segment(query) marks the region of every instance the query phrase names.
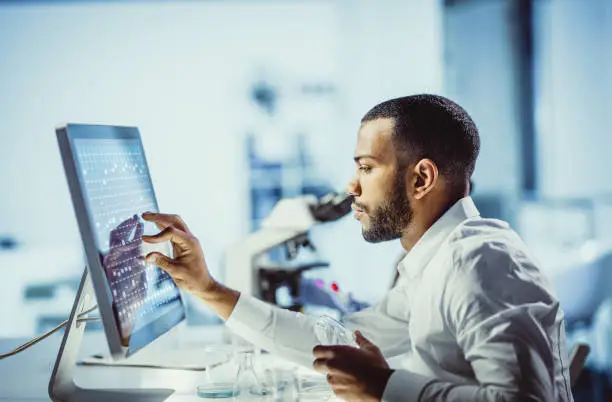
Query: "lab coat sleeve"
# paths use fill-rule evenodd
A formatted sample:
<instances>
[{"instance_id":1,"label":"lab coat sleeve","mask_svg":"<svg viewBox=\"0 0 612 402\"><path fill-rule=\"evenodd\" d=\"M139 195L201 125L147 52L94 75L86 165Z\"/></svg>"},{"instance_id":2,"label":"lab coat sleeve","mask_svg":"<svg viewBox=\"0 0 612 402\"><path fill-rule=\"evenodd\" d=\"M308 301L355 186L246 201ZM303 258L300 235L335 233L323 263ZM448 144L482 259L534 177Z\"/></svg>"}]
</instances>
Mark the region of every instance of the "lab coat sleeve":
<instances>
[{"instance_id":1,"label":"lab coat sleeve","mask_svg":"<svg viewBox=\"0 0 612 402\"><path fill-rule=\"evenodd\" d=\"M349 315L344 318L344 325L351 330L359 330L366 338L379 347L384 357L388 359L406 353L411 347L411 342L407 327L406 317L401 316L402 312L407 308L405 291L397 287L390 290L386 297L379 302L368 308L353 314ZM396 306L391 302L395 300Z\"/></svg>"},{"instance_id":2,"label":"lab coat sleeve","mask_svg":"<svg viewBox=\"0 0 612 402\"><path fill-rule=\"evenodd\" d=\"M281 356L305 367L311 368L314 360L312 350L318 342L313 328L318 318L278 308L248 295L241 294L235 307L226 324L233 332L267 351Z\"/></svg>"},{"instance_id":3,"label":"lab coat sleeve","mask_svg":"<svg viewBox=\"0 0 612 402\"><path fill-rule=\"evenodd\" d=\"M474 371L475 383L452 383L402 370L395 371L388 381L383 398L384 402L493 401L549 401L560 400L555 393L553 367L556 353L560 355L565 353L565 345L551 345L544 328L553 328L557 331L561 331L562 320L557 302L540 283L537 270L523 267L517 270L517 264L522 263L503 250L498 250L492 245L486 250L480 250L479 255L472 263L455 270L448 279L446 291L441 306L447 326L455 335L456 341ZM563 390L567 394L562 400L572 400L567 378Z\"/></svg>"},{"instance_id":4,"label":"lab coat sleeve","mask_svg":"<svg viewBox=\"0 0 612 402\"><path fill-rule=\"evenodd\" d=\"M314 360L312 353L314 347L318 342L314 330L318 317L306 315L278 308L248 295L241 294L235 307L226 324L230 329L247 340L264 349L306 367L311 368ZM354 330L359 329L367 337L378 345L385 356L389 357L402 352L408 347L405 326L398 320L391 317L387 314L387 297L383 301L369 308L345 317L344 322L347 328Z\"/></svg>"}]
</instances>

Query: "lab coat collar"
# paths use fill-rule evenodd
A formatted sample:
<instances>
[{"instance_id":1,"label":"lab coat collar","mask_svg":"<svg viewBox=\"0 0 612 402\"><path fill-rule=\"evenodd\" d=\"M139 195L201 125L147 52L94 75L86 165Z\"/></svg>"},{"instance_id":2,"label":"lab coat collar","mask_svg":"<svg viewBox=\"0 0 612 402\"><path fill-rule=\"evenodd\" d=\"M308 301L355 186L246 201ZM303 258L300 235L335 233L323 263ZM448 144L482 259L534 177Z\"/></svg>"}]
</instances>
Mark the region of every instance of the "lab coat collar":
<instances>
[{"instance_id":1,"label":"lab coat collar","mask_svg":"<svg viewBox=\"0 0 612 402\"><path fill-rule=\"evenodd\" d=\"M399 268L400 274L405 275L410 278L418 276L427 263L438 249L441 244L459 224L467 219L481 216L471 197L467 196L459 200L440 217L424 234L401 262Z\"/></svg>"}]
</instances>

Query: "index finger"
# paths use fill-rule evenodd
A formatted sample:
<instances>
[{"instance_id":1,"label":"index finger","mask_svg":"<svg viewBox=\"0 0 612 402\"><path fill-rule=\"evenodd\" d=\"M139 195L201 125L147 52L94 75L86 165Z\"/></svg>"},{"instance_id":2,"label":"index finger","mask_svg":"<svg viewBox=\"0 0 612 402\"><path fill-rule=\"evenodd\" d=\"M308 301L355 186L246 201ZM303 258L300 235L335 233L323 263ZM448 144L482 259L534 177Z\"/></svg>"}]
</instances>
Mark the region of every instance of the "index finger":
<instances>
[{"instance_id":1,"label":"index finger","mask_svg":"<svg viewBox=\"0 0 612 402\"><path fill-rule=\"evenodd\" d=\"M166 227L173 226L179 229L184 232L189 233L187 226L180 216L173 214L167 214L148 212L142 213L142 218L146 221L152 222L156 224L160 229L165 229Z\"/></svg>"},{"instance_id":2,"label":"index finger","mask_svg":"<svg viewBox=\"0 0 612 402\"><path fill-rule=\"evenodd\" d=\"M159 233L155 235L143 235L142 240L147 243L151 243L155 244L164 242L168 241L179 246L183 249L189 249L193 247L193 240L190 236L173 226L170 226L165 229Z\"/></svg>"},{"instance_id":3,"label":"index finger","mask_svg":"<svg viewBox=\"0 0 612 402\"><path fill-rule=\"evenodd\" d=\"M313 363L313 369L318 372L336 376L340 375L345 376L351 372L350 361L343 359L333 358L329 359L322 358L316 359Z\"/></svg>"},{"instance_id":4,"label":"index finger","mask_svg":"<svg viewBox=\"0 0 612 402\"><path fill-rule=\"evenodd\" d=\"M318 345L313 348L313 354L315 358L320 359L330 359L335 357L336 355L336 351L337 347L335 346L330 346Z\"/></svg>"},{"instance_id":5,"label":"index finger","mask_svg":"<svg viewBox=\"0 0 612 402\"><path fill-rule=\"evenodd\" d=\"M332 359L325 359L321 358L323 359L316 359L313 363L313 369L318 372L323 373L330 373L331 370L334 370L330 367L329 363Z\"/></svg>"}]
</instances>

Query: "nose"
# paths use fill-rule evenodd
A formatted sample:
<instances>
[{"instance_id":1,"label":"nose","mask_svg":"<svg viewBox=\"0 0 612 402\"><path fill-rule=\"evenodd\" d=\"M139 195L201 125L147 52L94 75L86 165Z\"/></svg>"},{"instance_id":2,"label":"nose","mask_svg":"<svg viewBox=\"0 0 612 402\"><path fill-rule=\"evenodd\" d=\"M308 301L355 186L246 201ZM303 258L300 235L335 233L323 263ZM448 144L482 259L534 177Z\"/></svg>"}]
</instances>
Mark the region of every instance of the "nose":
<instances>
[{"instance_id":1,"label":"nose","mask_svg":"<svg viewBox=\"0 0 612 402\"><path fill-rule=\"evenodd\" d=\"M356 177L353 177L347 184L345 191L348 194L356 197L361 195L361 188L359 182Z\"/></svg>"}]
</instances>

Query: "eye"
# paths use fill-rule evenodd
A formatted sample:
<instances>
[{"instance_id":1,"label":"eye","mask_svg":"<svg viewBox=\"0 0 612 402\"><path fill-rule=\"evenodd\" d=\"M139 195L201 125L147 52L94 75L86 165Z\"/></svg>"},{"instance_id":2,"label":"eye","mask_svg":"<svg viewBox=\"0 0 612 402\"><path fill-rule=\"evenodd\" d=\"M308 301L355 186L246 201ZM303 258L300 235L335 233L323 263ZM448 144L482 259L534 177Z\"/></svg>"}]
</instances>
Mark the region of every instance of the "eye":
<instances>
[{"instance_id":1,"label":"eye","mask_svg":"<svg viewBox=\"0 0 612 402\"><path fill-rule=\"evenodd\" d=\"M364 165L360 165L359 168L360 171L367 174L368 172L369 174L372 168L370 166Z\"/></svg>"}]
</instances>

